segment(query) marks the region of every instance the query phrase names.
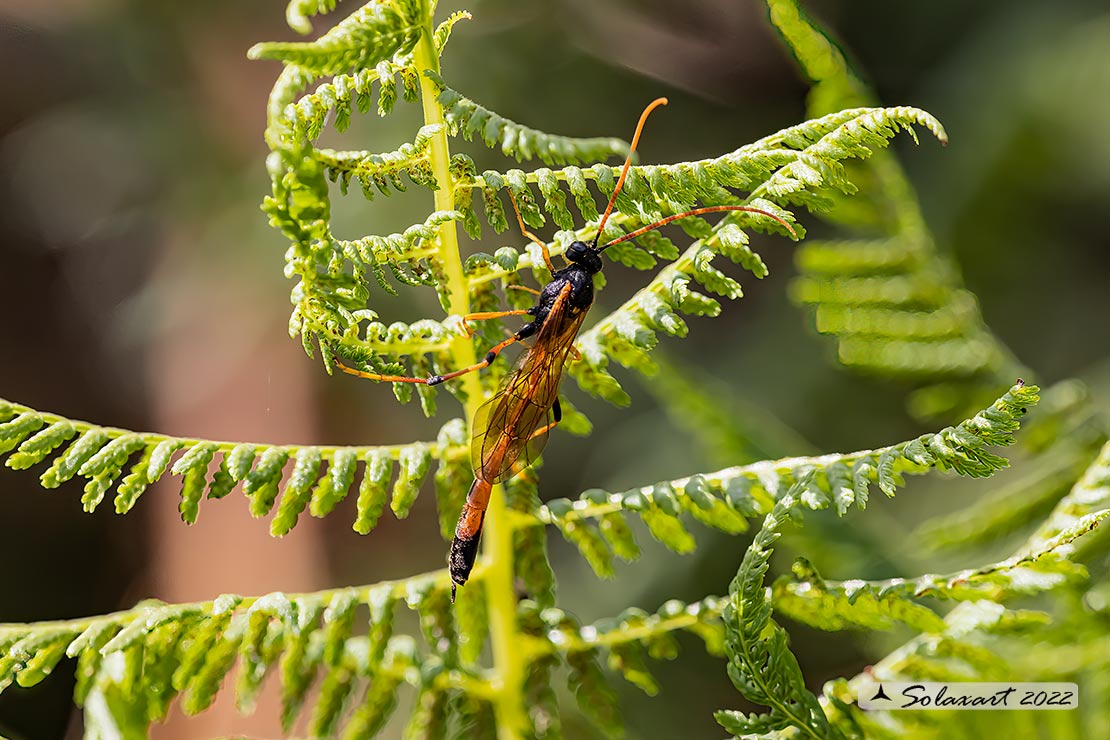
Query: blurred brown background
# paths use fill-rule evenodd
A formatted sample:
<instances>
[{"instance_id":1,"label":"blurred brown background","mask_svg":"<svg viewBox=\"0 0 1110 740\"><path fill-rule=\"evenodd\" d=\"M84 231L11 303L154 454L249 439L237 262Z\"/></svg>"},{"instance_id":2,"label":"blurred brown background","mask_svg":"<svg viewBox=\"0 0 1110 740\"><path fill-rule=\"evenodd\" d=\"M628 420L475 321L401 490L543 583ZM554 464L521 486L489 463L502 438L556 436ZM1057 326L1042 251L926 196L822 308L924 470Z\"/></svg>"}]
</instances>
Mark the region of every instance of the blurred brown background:
<instances>
[{"instance_id":1,"label":"blurred brown background","mask_svg":"<svg viewBox=\"0 0 1110 740\"><path fill-rule=\"evenodd\" d=\"M268 188L262 138L265 99L279 66L246 61L245 50L258 40L290 39L281 2L76 0L0 2L0 396L44 410L126 428L244 441L369 444L428 439L458 408L444 395L438 419L424 420L416 406L398 407L389 389L326 374L286 336L289 283L282 277L284 238L267 227L257 205ZM1047 381L1081 374L1106 392L1110 210L1110 14L1101 1L933 3L924 6L827 0L806 6L833 29L886 104L914 104L936 114L949 130L951 146L898 144L938 239L955 254L993 329ZM450 85L513 119L560 134L627 136L645 101L667 94L672 104L653 118L641 148L644 161L676 161L715 155L802 119L806 89L755 1L522 3L474 0L475 21L457 26L443 68ZM149 596L174 601L365 583L441 566L432 496L425 495L405 523L387 517L369 538L352 533L353 501L323 521L305 521L285 540L270 540L265 522L250 521L241 495L205 505L192 529L178 522L174 491L155 488L128 517L80 512L80 483L45 492L31 475L0 469L0 532L8 552L0 592L0 622L74 617L123 608ZM743 280L748 296L715 321L693 319L690 339L664 346L826 451L890 443L921 431L903 412L904 386L854 376L836 368L831 342L817 337L785 296L792 256L785 242L760 243L773 274L765 281ZM618 411L566 389L597 425L588 441L558 435L549 447L541 490L551 497L671 478L719 465L672 425L637 379L625 374L634 405ZM563 605L589 621L635 604L652 610L669 597L693 599L725 590L745 543L699 532L699 554L680 559L641 536L646 556L603 585L561 541L552 541ZM631 738L720 735L710 712L738 702L722 667L689 641L682 660L657 666L664 692L653 701L622 685ZM13 739L78 737L81 723L71 713L72 668L65 662L53 678L31 690L10 689L0 696L0 734ZM386 234L423 218L431 203L425 191L366 204L357 194L336 208L337 231ZM808 675L823 678L857 671L867 660L867 644L795 633ZM277 736L276 711L234 721L223 709L185 725L176 719L159 737L206 737L235 732ZM353 127L344 147L386 151L410 139L419 111L413 107L383 122L374 117ZM431 296L378 294L376 307L386 320L408 320L436 310ZM903 531L896 503L868 509L859 526L894 543ZM596 312L619 304L645 277L614 267ZM460 144L484 168L509 166L492 152ZM518 241L488 232L482 251ZM568 716L568 737L592 736Z\"/></svg>"}]
</instances>

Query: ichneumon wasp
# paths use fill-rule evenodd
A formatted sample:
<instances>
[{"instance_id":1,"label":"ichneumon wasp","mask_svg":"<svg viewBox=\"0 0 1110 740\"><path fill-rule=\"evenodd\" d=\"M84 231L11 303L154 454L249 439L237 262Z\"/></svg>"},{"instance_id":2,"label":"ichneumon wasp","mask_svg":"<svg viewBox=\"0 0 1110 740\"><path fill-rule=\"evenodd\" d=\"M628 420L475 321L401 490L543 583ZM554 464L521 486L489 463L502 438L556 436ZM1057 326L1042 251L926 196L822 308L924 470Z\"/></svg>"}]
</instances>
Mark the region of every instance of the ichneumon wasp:
<instances>
[{"instance_id":1,"label":"ichneumon wasp","mask_svg":"<svg viewBox=\"0 0 1110 740\"><path fill-rule=\"evenodd\" d=\"M456 586L465 584L474 565L492 486L530 467L542 449L550 432L561 420L558 391L562 370L594 297L593 277L603 269L601 255L606 249L681 218L723 211L748 211L772 218L796 236L794 229L782 218L757 208L734 205L707 206L672 215L597 246L628 173L646 119L654 109L667 103L666 98L657 98L643 111L636 128L628 155L592 242L573 241L563 254L568 266L556 271L547 244L526 228L514 198L509 195L522 234L539 246L552 278L539 292L536 304L530 309L469 314L463 317L464 329L468 322L529 314L533 319L489 350L479 363L441 375L422 378L376 374L336 364L343 372L377 381L436 385L491 365L504 348L528 338L535 338L532 345L519 361L498 392L480 407L472 423L472 462L476 474L457 524L448 559L453 601Z\"/></svg>"}]
</instances>

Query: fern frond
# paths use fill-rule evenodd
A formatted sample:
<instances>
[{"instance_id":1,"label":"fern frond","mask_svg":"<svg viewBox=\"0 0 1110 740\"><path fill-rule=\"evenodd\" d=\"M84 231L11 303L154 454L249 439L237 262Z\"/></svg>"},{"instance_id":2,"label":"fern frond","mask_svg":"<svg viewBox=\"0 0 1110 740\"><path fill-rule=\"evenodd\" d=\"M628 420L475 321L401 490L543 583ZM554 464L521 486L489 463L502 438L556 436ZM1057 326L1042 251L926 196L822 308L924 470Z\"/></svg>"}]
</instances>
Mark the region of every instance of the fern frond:
<instances>
[{"instance_id":1,"label":"fern frond","mask_svg":"<svg viewBox=\"0 0 1110 740\"><path fill-rule=\"evenodd\" d=\"M462 135L465 140L472 141L476 135L489 148L499 148L503 155L514 157L518 162L537 158L549 165L579 164L586 162L602 161L611 157L626 157L629 145L620 139L611 137L579 138L554 135L516 123L484 107L451 88L435 72L427 71L426 76L433 80L439 90L438 102L444 108L444 115L453 136Z\"/></svg>"},{"instance_id":2,"label":"fern frond","mask_svg":"<svg viewBox=\"0 0 1110 740\"><path fill-rule=\"evenodd\" d=\"M571 615L559 609L543 608L531 601L522 602L517 613L527 640L523 647L531 667L529 683L537 685L542 676L550 687L551 673L561 659L568 668L568 687L577 697L583 713L608 736L619 736L621 728L615 695L600 667L600 659L605 656L610 669L621 673L625 679L650 695L657 693L658 687L644 659L660 660L677 658L679 647L674 633L686 632L699 636L712 656L724 653L724 629L720 618L726 600L716 597L707 597L690 605L677 600L668 601L653 615L638 609L627 609L618 616L589 625L582 625ZM538 722L550 716L555 706L549 697L548 709L534 712L533 727L541 737Z\"/></svg>"},{"instance_id":3,"label":"fern frond","mask_svg":"<svg viewBox=\"0 0 1110 740\"><path fill-rule=\"evenodd\" d=\"M678 313L717 315L720 309L715 300L690 290L690 282L698 282L711 292L734 299L743 295L739 284L710 265L715 255L724 255L761 277L767 273L761 259L747 247L748 240L740 224L765 225L770 220L742 212L730 214L712 228L624 304L582 335L577 346L587 362L567 368L583 389L619 402L624 398L611 389L614 383L606 369L609 358L644 372L653 369L645 353L657 343L657 331L684 337L687 328ZM859 109L829 117L839 123L814 141L808 139L831 124L821 120L808 129L799 129L784 141L801 146L795 157L754 186L744 203L789 218L773 201L799 204L813 208L822 205L810 196L816 188L832 188L852 193L853 188L844 175L842 161L854 157L865 158L887 143L900 128L912 131L912 124L923 125L943 140L945 135L939 123L925 112L910 108ZM679 191L652 192L655 202L670 203L685 196ZM693 172L693 180L712 178L707 167L705 173ZM645 179L653 185L661 179L647 175ZM730 165L741 167L735 159Z\"/></svg>"},{"instance_id":4,"label":"fern frond","mask_svg":"<svg viewBox=\"0 0 1110 740\"><path fill-rule=\"evenodd\" d=\"M1079 561L1086 551L1104 545L1106 537L1100 522L1110 516L1109 476L1110 445L1106 445L1070 493L1059 502L1055 511L1013 556L998 563L943 576L926 576L911 580L895 579L879 582L849 581L841 584L816 581L817 599L830 598L831 609L849 614L856 598L886 600L925 595L964 601L945 617L943 630L920 634L876 663L868 672L849 681L835 681L825 687L825 707L829 715L860 724L870 733L898 738L928 726L927 714L860 712L853 704L861 688L880 680L1081 680L1086 690L1105 697L1105 689L1085 679L1105 671L1105 627L1100 618L1091 619L1090 611L1060 609L1087 574ZM1059 593L1062 586L1065 598L1046 602L1061 614L1007 609L999 601L1038 592ZM792 596L781 604L788 609L798 601ZM803 612L810 612L813 602L804 606Z\"/></svg>"},{"instance_id":5,"label":"fern frond","mask_svg":"<svg viewBox=\"0 0 1110 740\"><path fill-rule=\"evenodd\" d=\"M176 698L188 715L202 712L210 706L237 662L236 693L240 710L248 713L266 676L276 673L280 676L283 726L288 730L299 717L306 717L311 736L372 737L396 707L398 691L406 683L416 688L417 698L410 724L481 718L497 692L488 675L476 666L482 644L472 642L489 628L483 616L472 622L467 612L484 599L470 585L460 593L460 603L451 606L446 572L439 571L404 580L300 595L274 593L259 597L222 596L213 601L185 604L144 603L128 611L88 619L0 626L0 692L15 680L21 687L37 684L65 656L78 658L80 680L76 699L88 709L105 692L122 691L131 710L142 714L141 726L163 719ZM610 667L651 694L655 685L644 659L673 659L677 654L676 632L698 635L712 655L724 654L724 630L720 617L726 600L711 596L691 604L671 600L653 614L630 608L615 618L584 626L569 614L525 601L518 608L524 636L521 647L535 676L548 675L562 661L569 667L568 680L589 713L604 728L618 728L615 702L603 707L598 702L613 695L597 660L605 656ZM395 613L403 602L418 617L423 645L395 631ZM125 683L130 671L143 671L143 687ZM368 608L370 630L358 626ZM551 696L547 711L557 712Z\"/></svg>"},{"instance_id":6,"label":"fern frond","mask_svg":"<svg viewBox=\"0 0 1110 740\"><path fill-rule=\"evenodd\" d=\"M87 478L82 503L87 512L95 511L111 487L116 485L115 512L128 513L148 487L169 472L181 477L181 517L187 524L196 521L201 498L221 499L239 484L250 501L251 514L262 518L278 508L269 528L274 536L287 535L306 508L315 517L324 517L358 485L358 518L353 527L363 535L372 529L388 499L395 516L406 517L433 462L437 463L437 476L470 472L462 420L453 420L444 425L437 441L370 447L308 447L209 441L102 427L0 400L0 454L9 453L5 465L19 471L53 460L39 478L45 488L55 488L76 476ZM290 459L294 463L287 477L284 472ZM211 464L218 460L220 465L209 475Z\"/></svg>"},{"instance_id":7,"label":"fern frond","mask_svg":"<svg viewBox=\"0 0 1110 740\"><path fill-rule=\"evenodd\" d=\"M339 183L341 192L346 193L352 179L357 180L368 200L374 199L374 189L387 196L396 190L402 192L407 189L400 177L403 173L413 183L434 191L437 185L428 160L428 154L431 138L437 131L439 127L429 126L421 129L413 143L403 145L396 151L378 154L365 151L338 151L327 149L317 150L315 155L323 165L330 179Z\"/></svg>"},{"instance_id":8,"label":"fern frond","mask_svg":"<svg viewBox=\"0 0 1110 740\"><path fill-rule=\"evenodd\" d=\"M445 20L438 25L435 30L433 36L434 47L437 55L442 55L443 50L449 40L455 24L462 20L469 20L473 17L469 12L460 10L454 12Z\"/></svg>"},{"instance_id":9,"label":"fern frond","mask_svg":"<svg viewBox=\"0 0 1110 740\"><path fill-rule=\"evenodd\" d=\"M958 511L933 518L923 523L914 534L924 544L933 548L965 547L992 542L1042 520L1087 469L1098 447L1075 439L1055 446L1028 462L1023 476L985 495ZM1037 414L1043 424L1042 414Z\"/></svg>"},{"instance_id":10,"label":"fern frond","mask_svg":"<svg viewBox=\"0 0 1110 740\"><path fill-rule=\"evenodd\" d=\"M891 108L856 108L844 110L791 127L720 157L671 165L636 165L631 168L624 188L617 201L617 210L646 223L672 212L689 209L699 202L710 204L729 197L729 189L748 191L752 196L816 207L824 203L809 192L827 187L849 194L855 190L845 176L842 162L852 159L867 159L901 129L913 133L912 125L921 125L943 142L947 137L940 123L929 114L913 107ZM516 182L513 193L529 200L533 208L521 208L526 221L535 227L544 224L544 217L526 186L534 184L542 189L567 188L574 204L583 220L597 219L596 204L587 186L591 180L602 197L611 197L619 171L617 167L595 165L590 168L567 167L551 171L539 170L530 174L515 169L502 173L491 170L459 180L455 187L481 191L484 200ZM571 214L552 206L544 208L561 228L570 228ZM785 233L781 226L776 228L769 219L761 222L778 233ZM489 218L490 224L500 231L500 219ZM696 226L694 236L705 230Z\"/></svg>"},{"instance_id":11,"label":"fern frond","mask_svg":"<svg viewBox=\"0 0 1110 740\"><path fill-rule=\"evenodd\" d=\"M987 599L960 604L945 617L943 632L920 634L869 668L866 672L848 681L838 680L826 685L823 703L827 713L842 727L853 726L864 729L866 737L904 737L931 726L931 712L862 712L856 705L857 697L865 687L872 690L876 681L979 681L1032 680L1029 673L1015 674L1007 659L982 643L992 637L1043 629L1048 617L1043 612L1010 610Z\"/></svg>"},{"instance_id":12,"label":"fern frond","mask_svg":"<svg viewBox=\"0 0 1110 740\"><path fill-rule=\"evenodd\" d=\"M365 69L349 75L335 75L330 82L320 84L314 92L304 95L294 102L288 100L275 113L271 105L271 126L286 130L297 140L313 142L321 135L330 117L337 132L343 132L348 128L354 111L365 113L374 107L380 117L391 114L397 99L397 81L401 82L402 99L410 103L419 99L418 73L410 57L402 57L397 61L382 61L371 69ZM373 103L377 87L377 104Z\"/></svg>"},{"instance_id":13,"label":"fern frond","mask_svg":"<svg viewBox=\"0 0 1110 740\"><path fill-rule=\"evenodd\" d=\"M404 3L396 3L389 0L371 0L314 42L272 42L256 44L248 52L249 58L275 60L295 65L313 74L320 75L342 74L351 70L366 69L395 55L409 52L419 38L423 20L404 13L414 8ZM302 26L299 19L294 20Z\"/></svg>"},{"instance_id":14,"label":"fern frond","mask_svg":"<svg viewBox=\"0 0 1110 740\"><path fill-rule=\"evenodd\" d=\"M695 545L680 516L685 513L706 525L732 534L747 529L747 518L768 513L779 498L809 471L813 473L800 495L801 503L809 509L823 509L833 505L842 517L852 505L865 509L873 485L889 497L905 483L903 476L924 474L935 468L973 477L985 477L1009 464L986 448L1012 444L1022 416L1039 400L1037 386L1017 384L988 408L955 426L896 445L851 453L787 458L734 467L616 493L599 490L586 491L578 500L556 499L539 508L533 517L518 517L519 527L540 522L557 526L568 541L575 545L599 575L610 574L613 553L630 560L639 552L625 518L628 512L636 512L654 537L676 552L689 552Z\"/></svg>"},{"instance_id":15,"label":"fern frond","mask_svg":"<svg viewBox=\"0 0 1110 740\"><path fill-rule=\"evenodd\" d=\"M300 334L308 351L313 343L344 344L347 354L362 354L374 372L414 372L429 361L416 357L406 365L403 348L356 340L362 325L377 318L366 306L372 279L388 291L387 270L401 283L433 285L446 297L437 245L428 241L448 219L461 221L472 238L480 235L479 218L472 203L475 192L481 194L487 222L499 232L508 226L500 191L510 191L528 224L539 226L550 215L563 230L574 229L573 207L584 222L598 218L593 182L600 197L608 198L615 186L614 166L477 173L471 160L458 155L452 160L448 181L430 171L430 142L440 135L432 123L412 144L384 154L315 150L311 145L334 110L337 130L345 129L354 106L367 110L372 86L380 83L379 113L391 110L397 76L403 80L408 96L415 99L419 87L411 56L397 54L353 75L341 75L293 104L286 74L273 92L268 140L278 157L270 163L275 192L263 205L272 222L295 243L288 256L288 273L300 277L290 329ZM794 220L773 201L817 207L822 203L816 189L853 190L843 175L842 159L867 156L899 130L919 123L943 138L941 126L929 114L909 108L848 110L787 129L720 158L687 164L633 167L609 224L621 231L698 204L744 203ZM653 232L610 250L613 260L644 270L664 258L672 263L632 300L581 338L580 349L588 359L571 370L585 389L619 403L625 396L606 368L609 359L650 370L645 353L656 343L656 330L682 336L687 329L679 314L714 315L720 311L717 301L690 288L691 280L730 299L742 295L740 285L711 264L721 254L762 278L767 269L740 226L749 225L785 234L776 222L751 213L732 214L714 227L696 218L679 224L698 240L683 254L667 239ZM435 87L449 131L468 137L480 132L486 142L522 159L536 155L548 163L586 162L626 151L620 140L558 137L514 124L446 87L433 68L418 71ZM405 189L400 174L425 187L449 188L453 210L435 213L421 226L384 238L338 239L329 231L327 178L335 179L344 193L351 179L358 179L367 197ZM476 254L468 262L467 288L475 302L493 297L484 286L494 280L513 281L522 270L532 268L539 280L548 279L535 256L501 250L495 258ZM562 245L592 235L588 226L557 240ZM304 81L319 68L290 62ZM749 196L741 201L729 189L749 190ZM423 388L422 400L435 392Z\"/></svg>"},{"instance_id":16,"label":"fern frond","mask_svg":"<svg viewBox=\"0 0 1110 740\"><path fill-rule=\"evenodd\" d=\"M964 601L984 599L999 602L1053 589L1084 579L1088 573L1084 567L1068 558L1072 543L1095 529L1110 513L1108 508L1085 516L1038 547L996 563L944 575L929 574L910 579L896 578L879 581L852 580L841 582L824 580L804 558L794 564L791 576L783 576L773 585L773 596L776 608L796 620L821 629L838 630L850 627L888 630L896 620L923 632L939 632L945 625L936 613L911 599L926 597Z\"/></svg>"},{"instance_id":17,"label":"fern frond","mask_svg":"<svg viewBox=\"0 0 1110 740\"><path fill-rule=\"evenodd\" d=\"M735 735L764 734L791 728L815 740L843 737L838 728L829 724L816 696L807 689L797 661L788 648L786 632L771 619L771 608L764 582L774 542L780 537L778 530L785 521L791 508L799 504L812 473L798 481L777 501L750 545L729 590L729 601L724 611L729 677L744 697L752 702L769 708L769 712L757 715L731 710L718 711L714 717L723 728Z\"/></svg>"},{"instance_id":18,"label":"fern frond","mask_svg":"<svg viewBox=\"0 0 1110 740\"><path fill-rule=\"evenodd\" d=\"M286 20L291 29L302 34L309 34L312 29L310 18L314 16L330 12L336 8L340 0L290 0L286 9Z\"/></svg>"},{"instance_id":19,"label":"fern frond","mask_svg":"<svg viewBox=\"0 0 1110 740\"><path fill-rule=\"evenodd\" d=\"M827 216L860 232L848 240L809 242L795 253L800 275L792 287L794 300L813 307L818 331L836 337L840 363L859 370L903 377L925 384L947 379L958 381L962 390L954 399L951 386L931 386L921 390L917 405L930 405L933 413L960 413L983 397L985 388L1016 376L1029 377L1029 372L986 327L974 295L964 288L957 266L940 251L926 224L913 189L894 156L874 157L864 176L873 179L873 187L849 203L838 200ZM874 105L875 96L851 70L839 49L799 8L796 0L768 0L771 20L813 85L808 105L812 116L847 106Z\"/></svg>"},{"instance_id":20,"label":"fern frond","mask_svg":"<svg viewBox=\"0 0 1110 740\"><path fill-rule=\"evenodd\" d=\"M848 629L889 630L901 622L919 632L940 632L944 627L943 619L934 611L913 601L909 596L917 595L912 588L907 591L898 589L894 584L904 579L894 579L883 587L859 581L836 583L824 581L814 567L805 558L798 558L792 566L791 574L781 576L773 582L771 597L776 610L796 621L824 630L837 631Z\"/></svg>"},{"instance_id":21,"label":"fern frond","mask_svg":"<svg viewBox=\"0 0 1110 740\"><path fill-rule=\"evenodd\" d=\"M272 594L251 599L227 594L213 601L188 604L146 603L127 611L81 620L0 626L0 691L15 681L26 688L40 681L66 656L78 659L77 701L88 709L107 692L120 692L131 713L142 714L142 726L164 719L173 700L179 697L185 714L197 714L210 706L235 663L239 663L237 695L241 711L250 711L261 683L270 672L280 674L283 724L287 732L299 716L306 716L314 736L332 735L345 718L344 708L357 693L365 696L346 722L345 736L369 737L395 709L399 687L405 682L437 698L462 693L479 701L488 700L492 689L472 660L464 660L455 648L459 641L449 598L449 576L444 570L401 581L301 595ZM424 639L422 648L408 635L394 634L394 613L402 602L419 617ZM355 625L358 609L369 609L369 632ZM128 678L142 673L142 684Z\"/></svg>"},{"instance_id":22,"label":"fern frond","mask_svg":"<svg viewBox=\"0 0 1110 740\"><path fill-rule=\"evenodd\" d=\"M1106 442L1095 459L1084 472L1070 492L1059 501L1053 511L1019 550L1015 557L1025 557L1042 550L1053 543L1058 542L1069 533L1082 528L1084 522L1103 515L1110 509L1110 442ZM1105 547L1107 536L1104 529L1086 541L1089 546L1095 539ZM1062 554L1072 557L1080 555L1070 547L1064 549Z\"/></svg>"}]
</instances>

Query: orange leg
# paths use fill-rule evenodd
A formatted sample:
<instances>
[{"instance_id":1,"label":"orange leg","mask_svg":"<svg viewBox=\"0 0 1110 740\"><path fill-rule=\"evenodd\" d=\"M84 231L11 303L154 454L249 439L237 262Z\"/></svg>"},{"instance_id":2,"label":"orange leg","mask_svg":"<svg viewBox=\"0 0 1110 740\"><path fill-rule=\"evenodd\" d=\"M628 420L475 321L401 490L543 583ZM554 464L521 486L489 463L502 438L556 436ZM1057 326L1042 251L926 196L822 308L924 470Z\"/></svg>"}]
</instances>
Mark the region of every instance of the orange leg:
<instances>
[{"instance_id":1,"label":"orange leg","mask_svg":"<svg viewBox=\"0 0 1110 740\"><path fill-rule=\"evenodd\" d=\"M427 378L420 378L405 376L386 375L359 370L345 365L336 357L332 355L336 366L343 372L354 376L379 382L396 382L420 384L437 385L445 381L476 370L482 369L492 363L500 351L514 342L519 341L521 337L515 335L497 345L488 353L483 361L464 369L452 372L443 376L431 376ZM461 317L462 324L467 336L473 336L473 330L469 325L468 321L486 320L499 318L507 316L527 315L529 310L511 310L505 311L473 313ZM529 336L529 332L521 336Z\"/></svg>"},{"instance_id":2,"label":"orange leg","mask_svg":"<svg viewBox=\"0 0 1110 740\"><path fill-rule=\"evenodd\" d=\"M473 330L469 325L470 321L490 320L509 316L526 315L530 312L527 310L508 310L506 311L501 311L474 313L465 315L461 319L463 327L466 332L468 337L473 335Z\"/></svg>"},{"instance_id":3,"label":"orange leg","mask_svg":"<svg viewBox=\"0 0 1110 740\"><path fill-rule=\"evenodd\" d=\"M541 240L526 228L512 192L507 190L508 194L520 228L524 236L528 238L540 247L545 264L550 272L554 273L555 269L551 259L549 249L546 243Z\"/></svg>"},{"instance_id":4,"label":"orange leg","mask_svg":"<svg viewBox=\"0 0 1110 740\"><path fill-rule=\"evenodd\" d=\"M333 358L336 366L343 372L354 376L379 382L395 382L425 384L430 384L428 378L419 378L403 376L383 375L359 370L349 367L340 362L338 358Z\"/></svg>"},{"instance_id":5,"label":"orange leg","mask_svg":"<svg viewBox=\"0 0 1110 740\"><path fill-rule=\"evenodd\" d=\"M531 439L541 436L547 433L558 425L559 421L554 421L546 425L535 430L532 434L530 438ZM521 471L515 471L518 473Z\"/></svg>"},{"instance_id":6,"label":"orange leg","mask_svg":"<svg viewBox=\"0 0 1110 740\"><path fill-rule=\"evenodd\" d=\"M486 355L483 360L471 366L442 375L433 376L427 379L427 385L438 385L444 382L461 376L474 371L480 370L490 365L504 348L516 342L520 341L520 331L518 333L494 346Z\"/></svg>"},{"instance_id":7,"label":"orange leg","mask_svg":"<svg viewBox=\"0 0 1110 740\"><path fill-rule=\"evenodd\" d=\"M546 433L562 421L562 414L561 403L557 395L552 404L551 410L552 414L552 421L548 424L534 431L530 437L531 439Z\"/></svg>"},{"instance_id":8,"label":"orange leg","mask_svg":"<svg viewBox=\"0 0 1110 740\"><path fill-rule=\"evenodd\" d=\"M541 296L541 291L524 285L513 284L505 286L505 290L519 290L527 292L537 296Z\"/></svg>"}]
</instances>

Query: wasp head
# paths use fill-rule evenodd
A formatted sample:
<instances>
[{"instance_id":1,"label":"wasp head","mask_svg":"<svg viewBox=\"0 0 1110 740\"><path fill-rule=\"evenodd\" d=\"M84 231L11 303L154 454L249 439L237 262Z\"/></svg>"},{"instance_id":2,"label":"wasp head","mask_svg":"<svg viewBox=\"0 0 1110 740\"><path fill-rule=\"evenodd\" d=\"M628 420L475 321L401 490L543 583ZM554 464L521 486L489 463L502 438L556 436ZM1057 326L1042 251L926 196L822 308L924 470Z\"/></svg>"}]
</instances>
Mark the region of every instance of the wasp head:
<instances>
[{"instance_id":1,"label":"wasp head","mask_svg":"<svg viewBox=\"0 0 1110 740\"><path fill-rule=\"evenodd\" d=\"M566 249L565 256L567 260L586 269L591 275L601 271L603 265L600 257L599 250L580 241L575 241Z\"/></svg>"}]
</instances>

